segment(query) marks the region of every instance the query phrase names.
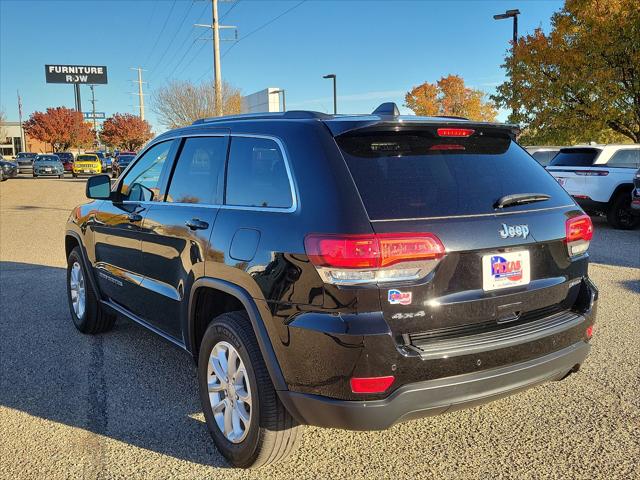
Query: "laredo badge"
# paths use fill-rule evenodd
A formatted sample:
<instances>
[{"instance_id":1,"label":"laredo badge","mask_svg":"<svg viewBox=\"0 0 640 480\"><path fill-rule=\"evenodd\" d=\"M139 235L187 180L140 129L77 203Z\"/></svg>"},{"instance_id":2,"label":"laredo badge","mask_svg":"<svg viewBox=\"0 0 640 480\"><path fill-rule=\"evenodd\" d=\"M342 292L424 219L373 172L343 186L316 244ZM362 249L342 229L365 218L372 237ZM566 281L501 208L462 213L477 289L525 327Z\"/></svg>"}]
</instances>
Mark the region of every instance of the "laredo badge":
<instances>
[{"instance_id":1,"label":"laredo badge","mask_svg":"<svg viewBox=\"0 0 640 480\"><path fill-rule=\"evenodd\" d=\"M391 304L395 304L408 305L412 303L412 292L402 292L396 289L392 289L388 291L388 302Z\"/></svg>"}]
</instances>

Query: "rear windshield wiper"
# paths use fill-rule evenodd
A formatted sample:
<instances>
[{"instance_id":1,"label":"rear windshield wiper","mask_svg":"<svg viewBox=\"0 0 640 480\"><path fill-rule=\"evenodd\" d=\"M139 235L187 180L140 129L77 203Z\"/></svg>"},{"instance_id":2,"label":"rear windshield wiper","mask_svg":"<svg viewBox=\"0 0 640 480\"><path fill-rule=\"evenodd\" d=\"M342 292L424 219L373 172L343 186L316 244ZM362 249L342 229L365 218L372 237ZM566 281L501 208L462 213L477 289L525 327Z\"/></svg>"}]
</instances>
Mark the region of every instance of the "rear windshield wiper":
<instances>
[{"instance_id":1,"label":"rear windshield wiper","mask_svg":"<svg viewBox=\"0 0 640 480\"><path fill-rule=\"evenodd\" d=\"M551 197L550 195L539 193L519 193L517 194L512 194L506 195L500 198L494 205L494 209L499 209L511 206L521 205L531 203L543 201L550 199Z\"/></svg>"}]
</instances>

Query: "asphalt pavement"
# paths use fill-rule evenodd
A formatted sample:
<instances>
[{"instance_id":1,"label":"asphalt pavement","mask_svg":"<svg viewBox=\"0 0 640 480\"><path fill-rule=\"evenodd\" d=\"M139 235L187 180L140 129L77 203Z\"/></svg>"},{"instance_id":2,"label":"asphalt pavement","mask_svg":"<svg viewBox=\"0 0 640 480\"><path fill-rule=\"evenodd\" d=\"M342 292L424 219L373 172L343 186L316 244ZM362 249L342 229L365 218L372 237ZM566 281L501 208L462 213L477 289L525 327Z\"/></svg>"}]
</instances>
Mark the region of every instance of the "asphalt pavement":
<instances>
[{"instance_id":1,"label":"asphalt pavement","mask_svg":"<svg viewBox=\"0 0 640 480\"><path fill-rule=\"evenodd\" d=\"M590 272L600 291L599 315L595 329L592 353L581 370L564 381L547 384L484 406L402 424L382 432L353 432L307 427L299 450L289 461L257 471L241 471L228 466L212 444L199 407L195 367L188 355L130 321L119 320L112 332L94 337L81 334L71 324L65 290L64 224L72 207L84 201L84 179L35 179L24 176L0 184L0 479L112 479L225 479L229 478L284 479L354 478L435 479L640 479L640 231L616 231L596 218Z\"/></svg>"}]
</instances>

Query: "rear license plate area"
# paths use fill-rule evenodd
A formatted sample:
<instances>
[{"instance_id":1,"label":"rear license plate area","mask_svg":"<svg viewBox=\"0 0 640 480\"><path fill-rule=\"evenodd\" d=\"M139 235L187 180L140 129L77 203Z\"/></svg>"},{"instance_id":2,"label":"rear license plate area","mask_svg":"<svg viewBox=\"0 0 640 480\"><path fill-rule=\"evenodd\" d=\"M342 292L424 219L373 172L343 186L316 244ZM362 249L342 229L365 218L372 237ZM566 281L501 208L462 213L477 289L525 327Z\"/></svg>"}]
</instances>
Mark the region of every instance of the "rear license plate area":
<instances>
[{"instance_id":1,"label":"rear license plate area","mask_svg":"<svg viewBox=\"0 0 640 480\"><path fill-rule=\"evenodd\" d=\"M526 285L530 283L530 255L528 249L519 251L504 253L494 253L482 256L483 286L483 291L490 291L513 287Z\"/></svg>"}]
</instances>

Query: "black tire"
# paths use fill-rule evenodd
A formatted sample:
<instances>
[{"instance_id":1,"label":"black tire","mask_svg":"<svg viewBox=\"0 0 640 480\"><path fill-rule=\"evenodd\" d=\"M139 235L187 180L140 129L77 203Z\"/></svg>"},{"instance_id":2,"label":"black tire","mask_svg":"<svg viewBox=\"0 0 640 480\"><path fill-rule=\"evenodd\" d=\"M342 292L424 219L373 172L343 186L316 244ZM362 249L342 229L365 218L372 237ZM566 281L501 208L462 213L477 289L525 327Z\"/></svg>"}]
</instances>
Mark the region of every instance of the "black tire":
<instances>
[{"instance_id":1,"label":"black tire","mask_svg":"<svg viewBox=\"0 0 640 480\"><path fill-rule=\"evenodd\" d=\"M618 193L612 202L608 211L607 212L607 221L614 229L629 230L634 229L640 222L640 217L633 214L631 207L631 196L630 192L623 191L623 192Z\"/></svg>"},{"instance_id":2,"label":"black tire","mask_svg":"<svg viewBox=\"0 0 640 480\"><path fill-rule=\"evenodd\" d=\"M34 173L32 174L33 178L37 178L37 175Z\"/></svg>"},{"instance_id":3,"label":"black tire","mask_svg":"<svg viewBox=\"0 0 640 480\"><path fill-rule=\"evenodd\" d=\"M60 174L62 175L58 175L58 177L59 179L63 179L64 178L64 174Z\"/></svg>"},{"instance_id":4,"label":"black tire","mask_svg":"<svg viewBox=\"0 0 640 480\"><path fill-rule=\"evenodd\" d=\"M269 376L250 322L246 312L230 312L218 316L210 323L203 337L200 348L198 366L198 379L201 403L208 428L218 450L232 465L242 468L257 468L280 461L289 456L297 447L301 438L303 428L291 416L280 401ZM245 439L238 443L234 443L227 439L216 423L209 397L207 385L207 375L210 368L209 357L215 345L221 341L229 343L236 349L247 371L252 400L251 405L251 421Z\"/></svg>"},{"instance_id":5,"label":"black tire","mask_svg":"<svg viewBox=\"0 0 640 480\"><path fill-rule=\"evenodd\" d=\"M72 173L72 177L75 178L77 178L77 174L76 173Z\"/></svg>"},{"instance_id":6,"label":"black tire","mask_svg":"<svg viewBox=\"0 0 640 480\"><path fill-rule=\"evenodd\" d=\"M112 328L116 320L116 316L108 313L102 308L92 287L87 275L87 271L80 252L79 247L75 247L68 256L67 277L67 294L70 313L75 327L81 332L87 334L96 334L108 331ZM71 297L70 280L72 266L77 262L80 266L84 277L85 299L86 306L82 318L78 317L74 310Z\"/></svg>"}]
</instances>

